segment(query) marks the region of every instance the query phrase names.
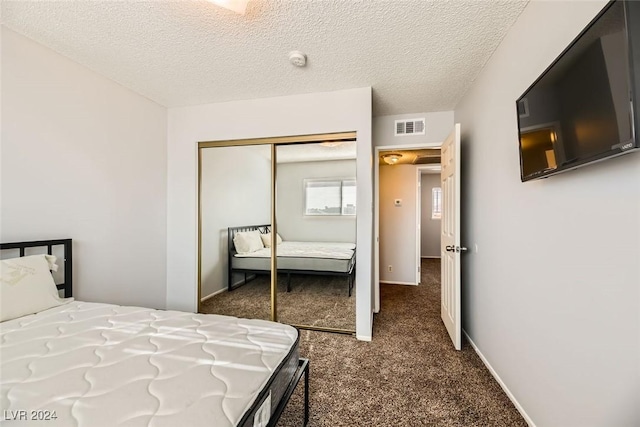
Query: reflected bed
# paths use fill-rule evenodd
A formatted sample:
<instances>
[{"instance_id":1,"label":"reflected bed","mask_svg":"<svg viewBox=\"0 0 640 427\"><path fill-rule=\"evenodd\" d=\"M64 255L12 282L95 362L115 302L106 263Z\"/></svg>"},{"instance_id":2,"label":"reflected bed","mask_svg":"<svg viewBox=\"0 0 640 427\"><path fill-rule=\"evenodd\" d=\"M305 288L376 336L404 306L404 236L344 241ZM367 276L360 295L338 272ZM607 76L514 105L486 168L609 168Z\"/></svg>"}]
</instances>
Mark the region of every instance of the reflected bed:
<instances>
[{"instance_id":1,"label":"reflected bed","mask_svg":"<svg viewBox=\"0 0 640 427\"><path fill-rule=\"evenodd\" d=\"M278 273L288 274L287 290L290 291L290 274L308 274L346 276L347 280L348 295L351 296L354 282L356 253L356 247L354 243L284 241L277 245L277 265ZM270 233L270 225L234 227L228 228L228 291L232 290L247 283L250 274L264 274L270 271L271 248L266 247L249 253L237 253L234 243L235 234L240 232L257 231L264 235ZM241 273L245 276L240 282L234 281L234 273Z\"/></svg>"}]
</instances>

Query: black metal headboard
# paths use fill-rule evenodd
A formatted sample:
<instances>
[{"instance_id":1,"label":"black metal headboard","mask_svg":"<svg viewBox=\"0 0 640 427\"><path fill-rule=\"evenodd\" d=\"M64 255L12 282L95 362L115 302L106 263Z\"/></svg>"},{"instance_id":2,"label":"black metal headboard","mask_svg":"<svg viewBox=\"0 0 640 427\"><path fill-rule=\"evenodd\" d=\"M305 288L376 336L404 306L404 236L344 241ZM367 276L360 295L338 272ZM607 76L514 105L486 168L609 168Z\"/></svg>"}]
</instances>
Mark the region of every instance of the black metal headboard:
<instances>
[{"instance_id":1,"label":"black metal headboard","mask_svg":"<svg viewBox=\"0 0 640 427\"><path fill-rule=\"evenodd\" d=\"M19 257L25 256L25 249L30 248L47 247L47 254L52 255L53 246L64 246L64 282L56 285L59 290L64 290L64 298L72 297L72 284L73 280L72 269L72 239L59 239L57 240L48 240L24 242L4 243L0 243L0 250L19 249Z\"/></svg>"}]
</instances>

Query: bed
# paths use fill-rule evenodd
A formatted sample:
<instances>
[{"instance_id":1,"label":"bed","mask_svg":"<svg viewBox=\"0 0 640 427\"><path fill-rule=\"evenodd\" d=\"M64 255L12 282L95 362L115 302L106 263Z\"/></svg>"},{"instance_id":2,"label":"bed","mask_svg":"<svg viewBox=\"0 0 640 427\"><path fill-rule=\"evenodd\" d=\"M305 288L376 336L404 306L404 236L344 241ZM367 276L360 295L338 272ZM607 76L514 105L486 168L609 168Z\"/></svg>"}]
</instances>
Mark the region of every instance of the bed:
<instances>
[{"instance_id":1,"label":"bed","mask_svg":"<svg viewBox=\"0 0 640 427\"><path fill-rule=\"evenodd\" d=\"M216 426L275 426L301 378L305 377L304 414L303 426L308 423L308 387L309 361L299 357L298 331L291 326L260 320L73 301L66 299L55 307L3 321L0 325L0 401L3 411L3 423L19 425L39 424L67 426ZM72 292L71 240L0 244L0 250L18 249L22 258L26 248L45 246L49 255L56 245L64 245L64 282L56 286L68 297ZM14 266L34 256L3 262L0 277L3 286L15 286Z\"/></svg>"},{"instance_id":2,"label":"bed","mask_svg":"<svg viewBox=\"0 0 640 427\"><path fill-rule=\"evenodd\" d=\"M290 282L291 274L304 274L344 276L346 280L348 296L352 295L355 274L356 246L352 243L324 242L306 242L284 241L277 245L277 267L278 273L287 274L287 291L291 291ZM247 283L256 274L264 274L270 272L271 247L266 247L247 253L238 253L234 240L237 234L256 231L264 235L271 234L270 225L256 225L254 226L228 227L228 290L231 291ZM243 275L243 279L239 282L234 280L234 273L239 273Z\"/></svg>"}]
</instances>

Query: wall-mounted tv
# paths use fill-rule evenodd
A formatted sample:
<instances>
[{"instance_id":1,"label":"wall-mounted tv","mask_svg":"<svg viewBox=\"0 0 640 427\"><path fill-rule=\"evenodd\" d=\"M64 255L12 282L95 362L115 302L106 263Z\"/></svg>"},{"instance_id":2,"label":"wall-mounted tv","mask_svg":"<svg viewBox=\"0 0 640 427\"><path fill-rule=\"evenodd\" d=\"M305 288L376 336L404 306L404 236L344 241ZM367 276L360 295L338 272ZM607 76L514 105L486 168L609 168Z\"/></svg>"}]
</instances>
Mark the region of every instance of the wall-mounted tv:
<instances>
[{"instance_id":1,"label":"wall-mounted tv","mask_svg":"<svg viewBox=\"0 0 640 427\"><path fill-rule=\"evenodd\" d=\"M636 150L639 146L636 134L638 127L636 88L640 88L640 2L611 1L599 14L529 88L517 101L520 153L521 178L522 182L545 177Z\"/></svg>"}]
</instances>

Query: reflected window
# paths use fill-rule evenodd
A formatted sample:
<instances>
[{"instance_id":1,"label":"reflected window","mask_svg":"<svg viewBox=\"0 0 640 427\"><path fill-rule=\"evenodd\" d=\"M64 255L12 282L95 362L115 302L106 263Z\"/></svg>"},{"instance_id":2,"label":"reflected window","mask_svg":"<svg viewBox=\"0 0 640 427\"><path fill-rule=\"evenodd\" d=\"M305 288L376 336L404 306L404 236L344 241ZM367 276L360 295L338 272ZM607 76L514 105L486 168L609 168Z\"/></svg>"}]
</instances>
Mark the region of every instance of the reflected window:
<instances>
[{"instance_id":1,"label":"reflected window","mask_svg":"<svg viewBox=\"0 0 640 427\"><path fill-rule=\"evenodd\" d=\"M356 216L356 179L307 179L304 181L305 197L305 215L310 216L335 215Z\"/></svg>"}]
</instances>

